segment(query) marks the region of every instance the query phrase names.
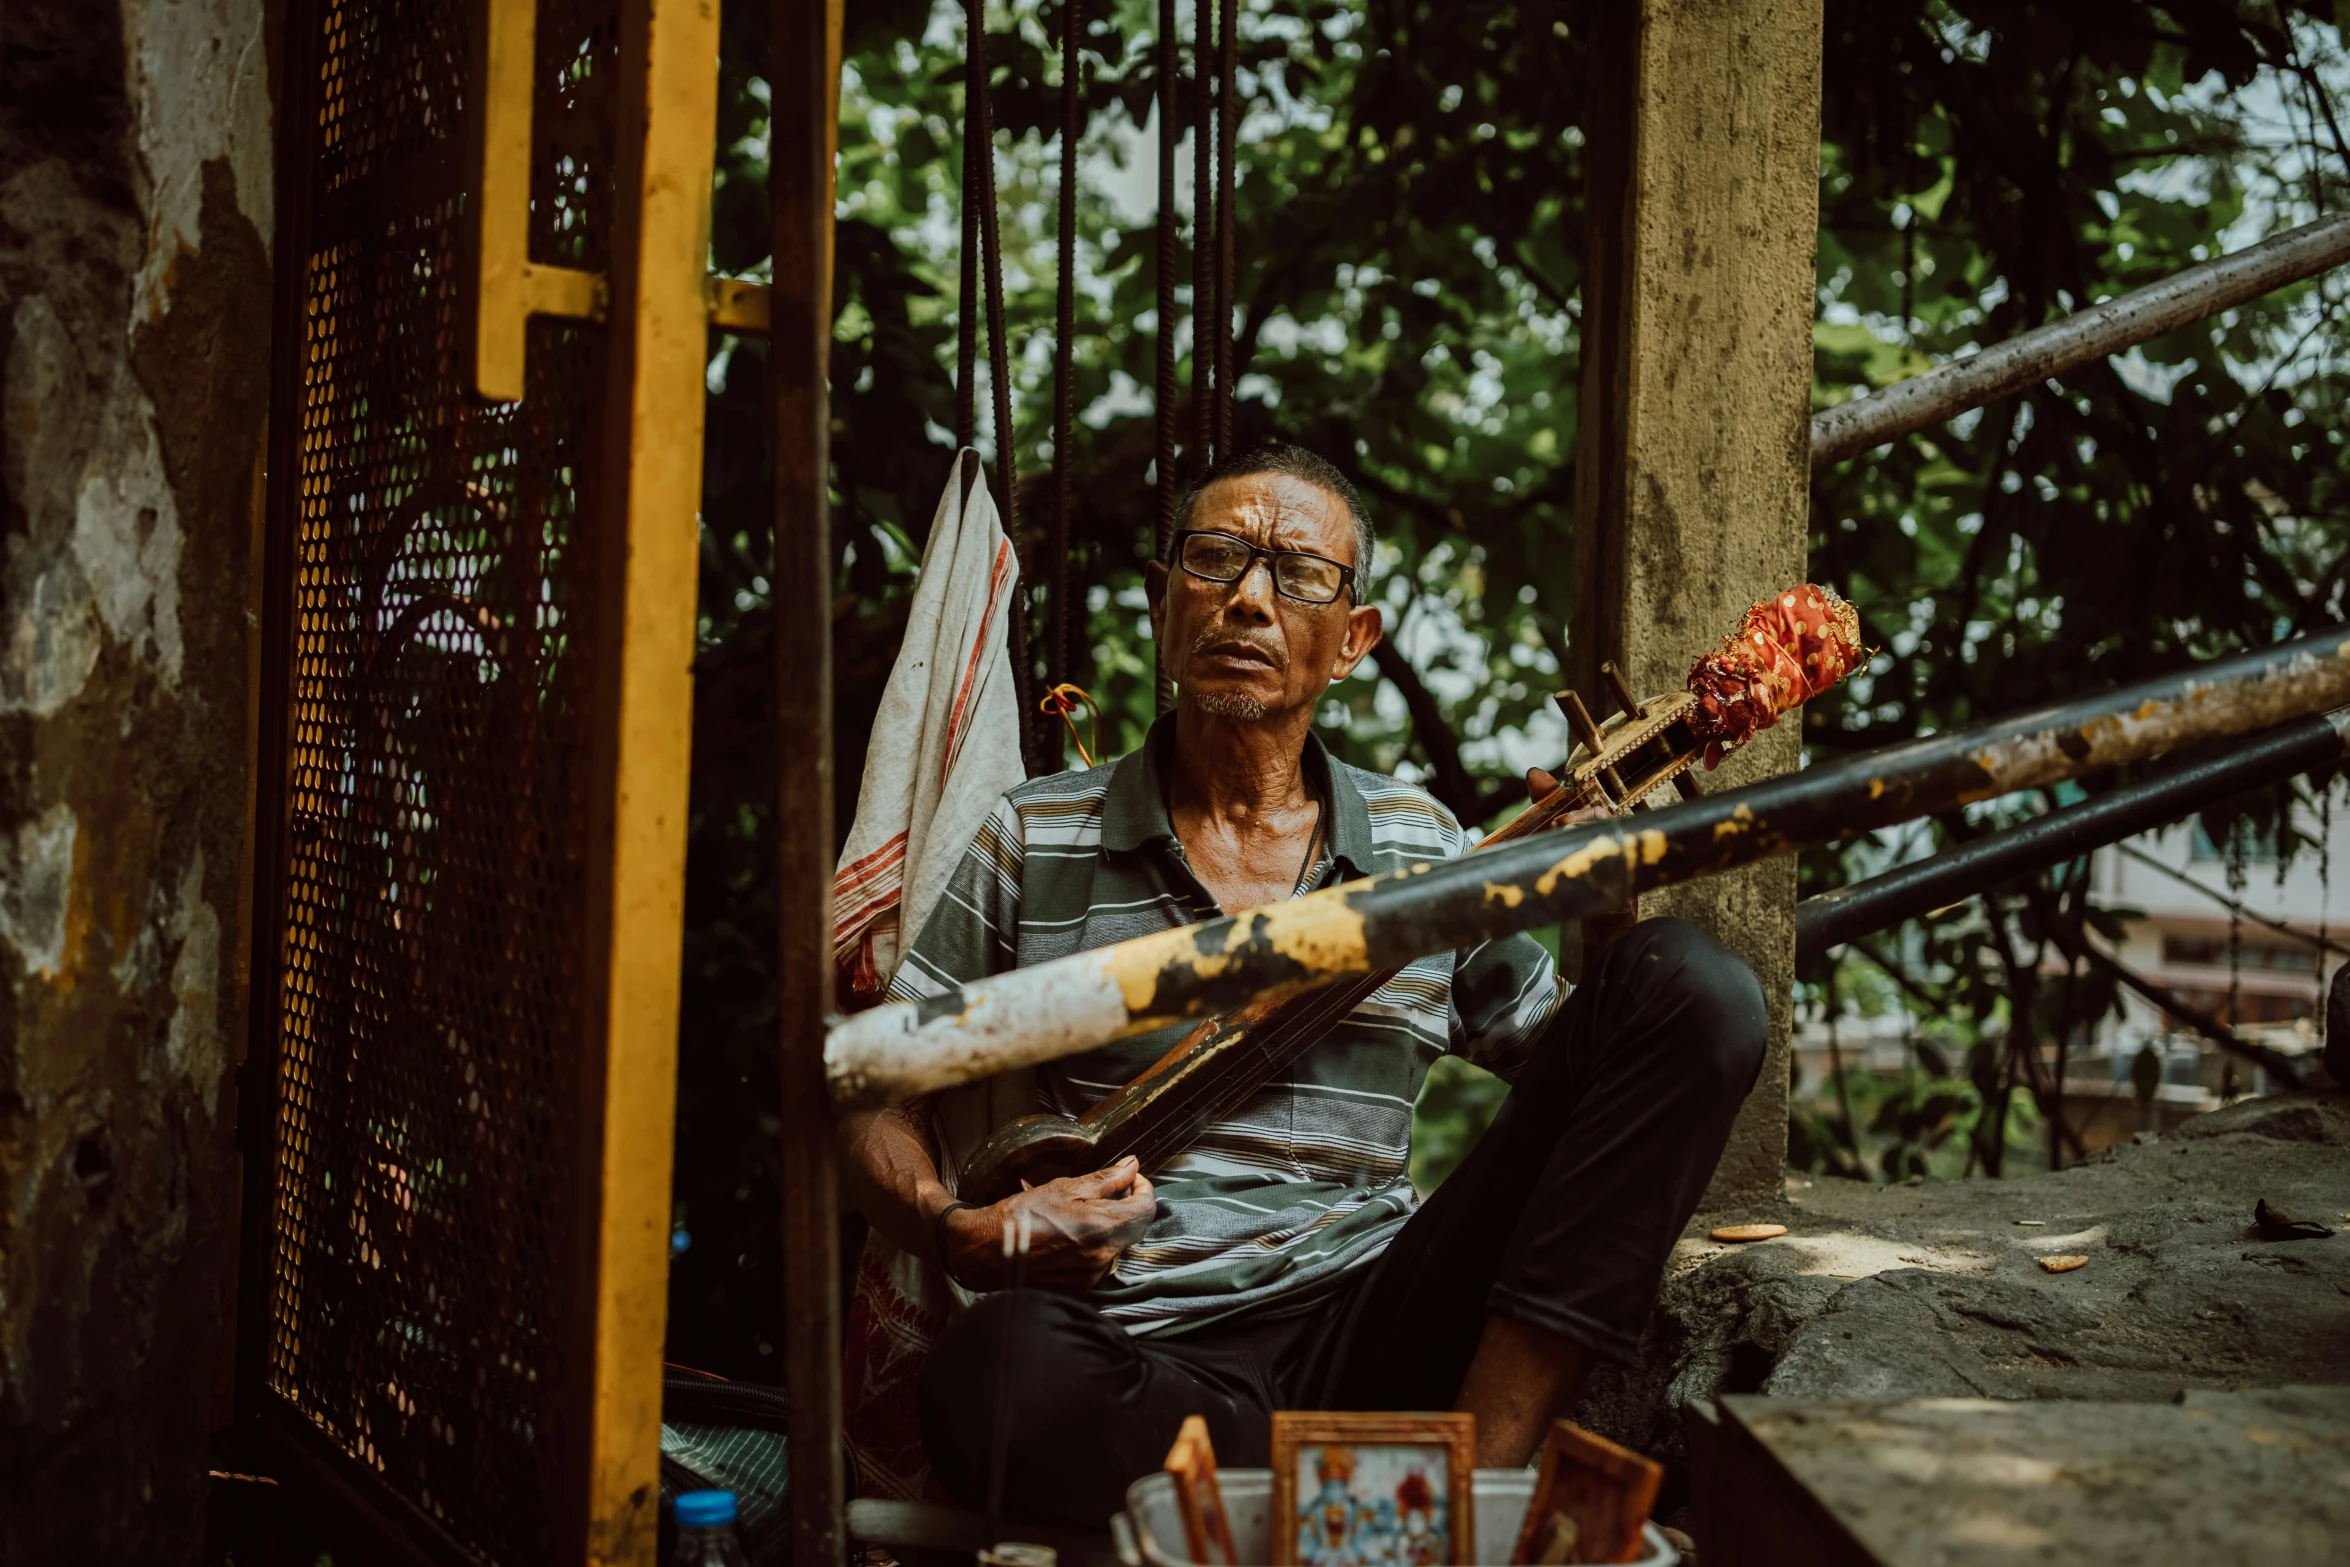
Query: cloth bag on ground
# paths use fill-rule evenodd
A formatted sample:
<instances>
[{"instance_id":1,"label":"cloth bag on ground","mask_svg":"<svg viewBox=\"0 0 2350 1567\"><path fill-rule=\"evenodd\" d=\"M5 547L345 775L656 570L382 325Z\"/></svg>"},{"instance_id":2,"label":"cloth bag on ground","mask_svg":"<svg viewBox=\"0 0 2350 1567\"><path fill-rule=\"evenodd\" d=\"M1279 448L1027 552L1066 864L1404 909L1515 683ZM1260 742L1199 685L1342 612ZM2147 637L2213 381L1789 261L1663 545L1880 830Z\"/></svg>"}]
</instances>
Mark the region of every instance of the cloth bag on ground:
<instances>
[{"instance_id":1,"label":"cloth bag on ground","mask_svg":"<svg viewBox=\"0 0 2350 1567\"><path fill-rule=\"evenodd\" d=\"M856 811L833 885L836 992L843 1011L875 1005L939 899L964 852L1004 791L1023 781L1016 688L1007 644L1019 568L973 451L961 451L933 521L902 645L875 720ZM916 1387L929 1348L970 1297L932 1265L905 1254L875 1231L866 1240L844 1337L844 1425L864 1496L944 1502L922 1446ZM1040 1108L1033 1072L1021 1070L939 1095L931 1100L928 1129L943 1178L951 1189L958 1166L997 1125Z\"/></svg>"},{"instance_id":2,"label":"cloth bag on ground","mask_svg":"<svg viewBox=\"0 0 2350 1567\"><path fill-rule=\"evenodd\" d=\"M716 1489L735 1493L739 1529L751 1567L783 1567L790 1559L790 1522L788 1514L788 1405L782 1389L730 1381L683 1367L664 1367L661 1437L659 1561L667 1562L673 1553L675 1530L672 1503L683 1492Z\"/></svg>"}]
</instances>

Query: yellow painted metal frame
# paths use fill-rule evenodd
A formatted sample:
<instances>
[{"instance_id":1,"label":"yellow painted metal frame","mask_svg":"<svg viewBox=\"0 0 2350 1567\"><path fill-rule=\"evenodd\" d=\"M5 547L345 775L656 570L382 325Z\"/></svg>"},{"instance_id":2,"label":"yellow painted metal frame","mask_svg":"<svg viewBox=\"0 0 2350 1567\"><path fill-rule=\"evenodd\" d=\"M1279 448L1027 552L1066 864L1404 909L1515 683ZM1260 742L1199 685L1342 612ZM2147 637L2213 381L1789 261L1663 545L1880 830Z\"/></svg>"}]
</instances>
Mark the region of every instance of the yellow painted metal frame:
<instances>
[{"instance_id":1,"label":"yellow painted metal frame","mask_svg":"<svg viewBox=\"0 0 2350 1567\"><path fill-rule=\"evenodd\" d=\"M711 327L750 335L768 336L771 316L771 291L768 283L713 275L708 280L708 317Z\"/></svg>"},{"instance_id":2,"label":"yellow painted metal frame","mask_svg":"<svg viewBox=\"0 0 2350 1567\"><path fill-rule=\"evenodd\" d=\"M719 21L717 0L629 0L623 9L623 70L640 63L642 78L622 81L623 124L643 142L623 151L620 275L632 286L615 304L616 421L626 438L625 471L615 472L626 544L613 703L607 893L603 929L605 1062L588 1464L588 1561L601 1567L651 1567L656 1544L662 1347L665 1323L681 943L709 292L706 285L714 169Z\"/></svg>"},{"instance_id":3,"label":"yellow painted metal frame","mask_svg":"<svg viewBox=\"0 0 2350 1567\"><path fill-rule=\"evenodd\" d=\"M478 395L493 401L516 402L524 396L526 324L533 314L603 321L608 309L608 280L600 274L531 262L528 253L535 56L536 0L484 0L483 85L474 215L475 313L471 376Z\"/></svg>"},{"instance_id":4,"label":"yellow painted metal frame","mask_svg":"<svg viewBox=\"0 0 2350 1567\"><path fill-rule=\"evenodd\" d=\"M528 253L537 0L485 0L482 109L475 205L473 383L477 394L492 401L516 402L524 396L527 323L533 315L604 322L611 307L610 280L600 273L534 262ZM766 335L769 321L769 286L761 281L710 275L702 312L709 325L751 335Z\"/></svg>"},{"instance_id":5,"label":"yellow painted metal frame","mask_svg":"<svg viewBox=\"0 0 2350 1567\"><path fill-rule=\"evenodd\" d=\"M604 1071L595 1237L592 1394L587 1403L585 1559L599 1567L651 1567L656 1544L662 1347L665 1321L683 894L707 330L767 334L772 310L768 284L708 274L717 96L719 0L625 0L623 66L643 74L622 84L623 123L643 139L621 150L620 236L613 277L533 262L528 251L537 0L484 0L484 83L476 208L472 380L481 397L511 402L524 396L526 326L533 315L606 321L614 332L614 431L625 434L625 462L610 465L625 544L609 690L611 717L599 758L610 769L595 940L604 958L600 1013ZM837 59L838 0L827 31Z\"/></svg>"}]
</instances>

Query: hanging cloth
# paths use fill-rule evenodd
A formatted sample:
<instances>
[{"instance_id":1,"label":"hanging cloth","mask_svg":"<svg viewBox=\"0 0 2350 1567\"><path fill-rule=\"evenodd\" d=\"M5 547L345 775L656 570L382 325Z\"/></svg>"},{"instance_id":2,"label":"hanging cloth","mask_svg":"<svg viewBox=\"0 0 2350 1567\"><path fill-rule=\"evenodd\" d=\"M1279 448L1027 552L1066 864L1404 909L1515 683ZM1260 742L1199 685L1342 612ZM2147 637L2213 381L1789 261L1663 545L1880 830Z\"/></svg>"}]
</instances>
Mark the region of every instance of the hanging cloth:
<instances>
[{"instance_id":1,"label":"hanging cloth","mask_svg":"<svg viewBox=\"0 0 2350 1567\"><path fill-rule=\"evenodd\" d=\"M855 815L834 882L834 950L838 1003L847 1012L875 1004L940 897L958 861L1002 793L1023 779L1017 697L1005 640L1018 568L973 451L964 450L934 516L904 639L876 714Z\"/></svg>"},{"instance_id":2,"label":"hanging cloth","mask_svg":"<svg viewBox=\"0 0 2350 1567\"><path fill-rule=\"evenodd\" d=\"M875 1004L940 898L960 858L1003 793L1026 777L1008 636L1018 569L975 452L962 450L932 525L904 639L877 712L853 824L834 885L836 989L844 1011ZM876 1231L868 1234L843 1344L845 1435L857 1460L862 1494L901 1499L947 1500L931 1478L921 1440L916 1386L931 1343L968 1300L935 1266L899 1250ZM926 1129L942 1173L951 1186L958 1165L997 1125L1038 1108L1032 1072L1007 1073L933 1097Z\"/></svg>"}]
</instances>

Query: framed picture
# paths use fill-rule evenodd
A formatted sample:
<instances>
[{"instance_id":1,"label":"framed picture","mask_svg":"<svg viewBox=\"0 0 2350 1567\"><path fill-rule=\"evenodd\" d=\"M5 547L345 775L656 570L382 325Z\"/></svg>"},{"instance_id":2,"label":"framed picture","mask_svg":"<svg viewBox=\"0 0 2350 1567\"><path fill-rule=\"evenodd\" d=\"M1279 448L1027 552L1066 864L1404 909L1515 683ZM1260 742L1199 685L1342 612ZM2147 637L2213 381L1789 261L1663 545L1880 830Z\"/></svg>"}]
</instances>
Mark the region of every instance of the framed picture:
<instances>
[{"instance_id":1,"label":"framed picture","mask_svg":"<svg viewBox=\"0 0 2350 1567\"><path fill-rule=\"evenodd\" d=\"M1187 1416L1163 1466L1171 1477L1185 1535L1188 1560L1197 1563L1238 1567L1240 1559L1218 1485L1213 1449L1203 1416Z\"/></svg>"},{"instance_id":2,"label":"framed picture","mask_svg":"<svg viewBox=\"0 0 2350 1567\"><path fill-rule=\"evenodd\" d=\"M1650 1514L1663 1472L1658 1463L1563 1420L1555 1421L1546 1439L1536 1485L1510 1561L1531 1567L1573 1563L1619 1563L1636 1559L1641 1546L1641 1527Z\"/></svg>"},{"instance_id":3,"label":"framed picture","mask_svg":"<svg viewBox=\"0 0 2350 1567\"><path fill-rule=\"evenodd\" d=\"M1275 1567L1465 1567L1474 1560L1474 1417L1466 1413L1410 1414L1280 1411L1272 1415L1270 1554Z\"/></svg>"}]
</instances>

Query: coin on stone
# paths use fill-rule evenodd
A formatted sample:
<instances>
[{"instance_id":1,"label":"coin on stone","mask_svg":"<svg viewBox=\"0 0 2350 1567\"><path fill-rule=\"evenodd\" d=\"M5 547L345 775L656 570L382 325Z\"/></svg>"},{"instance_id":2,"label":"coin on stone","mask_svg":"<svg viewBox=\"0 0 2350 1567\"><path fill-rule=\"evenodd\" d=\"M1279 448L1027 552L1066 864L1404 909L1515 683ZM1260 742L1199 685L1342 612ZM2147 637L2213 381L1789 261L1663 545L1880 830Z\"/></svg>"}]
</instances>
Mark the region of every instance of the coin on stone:
<instances>
[{"instance_id":1,"label":"coin on stone","mask_svg":"<svg viewBox=\"0 0 2350 1567\"><path fill-rule=\"evenodd\" d=\"M2089 1259L2086 1255L2053 1255L2038 1258L2039 1265L2052 1274L2069 1272L2084 1266Z\"/></svg>"},{"instance_id":2,"label":"coin on stone","mask_svg":"<svg viewBox=\"0 0 2350 1567\"><path fill-rule=\"evenodd\" d=\"M1749 1242L1769 1239L1787 1234L1789 1230L1783 1224L1757 1223L1718 1227L1710 1231L1710 1238L1719 1242Z\"/></svg>"}]
</instances>

